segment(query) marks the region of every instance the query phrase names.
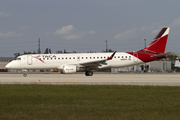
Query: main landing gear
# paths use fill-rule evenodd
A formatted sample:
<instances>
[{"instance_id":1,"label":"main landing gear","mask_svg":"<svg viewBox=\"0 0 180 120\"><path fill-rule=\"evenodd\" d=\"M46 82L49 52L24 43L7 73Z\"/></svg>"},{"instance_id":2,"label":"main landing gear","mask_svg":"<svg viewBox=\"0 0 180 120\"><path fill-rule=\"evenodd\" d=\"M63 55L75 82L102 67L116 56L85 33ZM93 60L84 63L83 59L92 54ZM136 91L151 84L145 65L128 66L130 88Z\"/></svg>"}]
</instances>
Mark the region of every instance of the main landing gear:
<instances>
[{"instance_id":1,"label":"main landing gear","mask_svg":"<svg viewBox=\"0 0 180 120\"><path fill-rule=\"evenodd\" d=\"M91 71L86 71L85 74L87 76L93 76L93 72Z\"/></svg>"}]
</instances>

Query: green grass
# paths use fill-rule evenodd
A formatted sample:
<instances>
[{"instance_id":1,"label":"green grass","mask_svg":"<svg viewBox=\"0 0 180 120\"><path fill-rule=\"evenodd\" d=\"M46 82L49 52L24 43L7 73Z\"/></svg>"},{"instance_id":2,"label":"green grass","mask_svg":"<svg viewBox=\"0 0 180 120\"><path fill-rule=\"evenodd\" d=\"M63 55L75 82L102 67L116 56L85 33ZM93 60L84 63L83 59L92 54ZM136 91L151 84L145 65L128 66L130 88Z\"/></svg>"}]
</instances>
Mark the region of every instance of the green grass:
<instances>
[{"instance_id":1,"label":"green grass","mask_svg":"<svg viewBox=\"0 0 180 120\"><path fill-rule=\"evenodd\" d=\"M180 87L154 86L133 86L99 85L0 85L0 120L39 120L43 119L52 120L54 119L61 120L67 119L72 120L101 120L99 119L108 120L116 120L114 119L123 120L129 119L132 120L175 120L180 118Z\"/></svg>"}]
</instances>

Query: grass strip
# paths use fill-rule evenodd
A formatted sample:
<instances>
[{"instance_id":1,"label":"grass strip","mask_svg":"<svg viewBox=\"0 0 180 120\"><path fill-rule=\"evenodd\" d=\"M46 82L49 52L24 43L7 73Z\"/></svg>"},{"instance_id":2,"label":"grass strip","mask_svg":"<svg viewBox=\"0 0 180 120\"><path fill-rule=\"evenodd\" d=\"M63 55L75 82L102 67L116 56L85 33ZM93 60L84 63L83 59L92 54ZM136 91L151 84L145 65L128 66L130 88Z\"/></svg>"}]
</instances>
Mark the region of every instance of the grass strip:
<instances>
[{"instance_id":1,"label":"grass strip","mask_svg":"<svg viewBox=\"0 0 180 120\"><path fill-rule=\"evenodd\" d=\"M180 118L180 87L174 86L130 86L108 85L0 85L0 120L33 120L37 120L41 119L45 120L54 119L52 120L70 119L77 120L81 119L92 120L97 120L104 119L102 120L117 119L121 120L129 119L133 120L146 119L160 119L167 120L171 119L175 120Z\"/></svg>"}]
</instances>

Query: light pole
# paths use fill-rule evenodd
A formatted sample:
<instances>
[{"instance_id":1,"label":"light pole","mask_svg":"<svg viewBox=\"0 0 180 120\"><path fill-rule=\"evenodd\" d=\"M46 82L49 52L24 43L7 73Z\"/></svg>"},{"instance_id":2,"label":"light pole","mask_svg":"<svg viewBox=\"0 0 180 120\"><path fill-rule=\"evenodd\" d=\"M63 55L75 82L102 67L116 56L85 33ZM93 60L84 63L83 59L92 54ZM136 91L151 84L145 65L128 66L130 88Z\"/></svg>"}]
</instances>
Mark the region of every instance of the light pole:
<instances>
[{"instance_id":1,"label":"light pole","mask_svg":"<svg viewBox=\"0 0 180 120\"><path fill-rule=\"evenodd\" d=\"M146 47L146 39L144 39L145 43L145 49Z\"/></svg>"},{"instance_id":2,"label":"light pole","mask_svg":"<svg viewBox=\"0 0 180 120\"><path fill-rule=\"evenodd\" d=\"M144 39L145 45L145 49L146 47L146 39ZM144 70L146 71L146 62L145 65L144 69L145 68Z\"/></svg>"},{"instance_id":3,"label":"light pole","mask_svg":"<svg viewBox=\"0 0 180 120\"><path fill-rule=\"evenodd\" d=\"M106 53L107 51L107 40L105 40L106 44Z\"/></svg>"}]
</instances>

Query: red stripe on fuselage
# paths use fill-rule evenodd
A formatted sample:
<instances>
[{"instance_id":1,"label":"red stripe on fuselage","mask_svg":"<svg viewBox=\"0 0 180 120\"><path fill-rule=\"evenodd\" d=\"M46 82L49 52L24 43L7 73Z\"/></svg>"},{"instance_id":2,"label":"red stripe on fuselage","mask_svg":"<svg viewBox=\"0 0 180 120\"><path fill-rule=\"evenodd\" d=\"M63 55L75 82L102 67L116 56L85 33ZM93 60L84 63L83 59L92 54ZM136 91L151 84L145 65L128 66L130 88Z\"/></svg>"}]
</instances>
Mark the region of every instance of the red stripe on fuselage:
<instances>
[{"instance_id":1,"label":"red stripe on fuselage","mask_svg":"<svg viewBox=\"0 0 180 120\"><path fill-rule=\"evenodd\" d=\"M33 58L35 58L44 63L46 63L38 57L41 57L39 56L35 56L37 57L33 56Z\"/></svg>"},{"instance_id":2,"label":"red stripe on fuselage","mask_svg":"<svg viewBox=\"0 0 180 120\"><path fill-rule=\"evenodd\" d=\"M147 52L148 53L142 52L125 52L127 53L134 56L135 57L136 57L142 61L145 62L150 62L156 60L158 60L161 59L166 57L156 58L151 56L158 55L156 54L155 54Z\"/></svg>"}]
</instances>

